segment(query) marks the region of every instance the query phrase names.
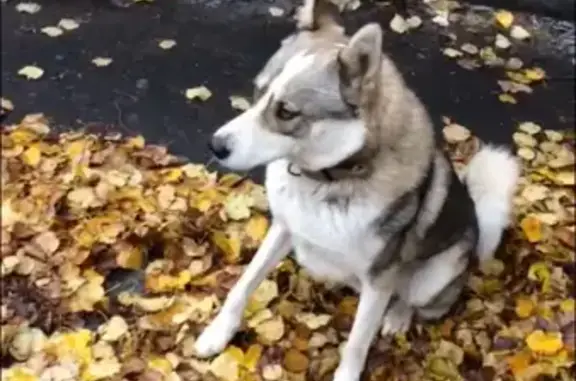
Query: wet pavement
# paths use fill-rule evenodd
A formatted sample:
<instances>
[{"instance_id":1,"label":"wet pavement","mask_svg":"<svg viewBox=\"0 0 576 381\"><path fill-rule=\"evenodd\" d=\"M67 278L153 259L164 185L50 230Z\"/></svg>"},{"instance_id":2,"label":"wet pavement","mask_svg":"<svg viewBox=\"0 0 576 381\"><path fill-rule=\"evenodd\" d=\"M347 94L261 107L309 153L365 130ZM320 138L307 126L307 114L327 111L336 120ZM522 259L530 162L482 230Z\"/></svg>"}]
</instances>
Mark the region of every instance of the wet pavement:
<instances>
[{"instance_id":1,"label":"wet pavement","mask_svg":"<svg viewBox=\"0 0 576 381\"><path fill-rule=\"evenodd\" d=\"M15 12L13 0L2 5L2 95L13 101L15 110L8 119L15 122L26 113L43 112L62 128L74 128L84 125L115 125L127 133L142 133L149 141L168 145L173 152L199 162L207 159L206 139L217 127L235 114L228 99L229 95L250 95L251 79L293 26L288 18L270 16L268 8L274 5L289 10L291 1L263 1L221 0L178 2L171 0L158 0L150 4L136 4L128 9L114 9L102 0L68 0L63 1L39 1L43 9L32 15ZM574 124L574 69L568 48L559 48L558 41L538 41L515 47L517 54L526 64L540 66L546 70L550 79L535 87L533 95L520 95L517 105L501 103L498 99L499 88L496 81L505 77L503 71L495 69L465 70L441 53L447 39L444 33L428 21L430 17L422 14L426 26L404 36L386 31L385 50L398 64L406 79L428 107L439 127L443 115L471 129L484 140L509 143L511 134L518 122L534 121L548 128L572 128ZM379 21L386 25L393 15L391 8L367 6L344 16L351 31L366 21ZM39 32L42 27L57 24L61 18L73 18L81 23L79 28L56 38L51 38ZM214 94L204 103L186 101L184 89L205 84ZM21 67L33 64L45 70L43 78L28 81L16 74ZM113 61L108 67L96 67L90 61L97 56L111 57ZM162 39L174 39L178 44L170 50L159 49L158 41ZM494 31L486 35L471 33L469 39L493 38Z\"/></svg>"}]
</instances>

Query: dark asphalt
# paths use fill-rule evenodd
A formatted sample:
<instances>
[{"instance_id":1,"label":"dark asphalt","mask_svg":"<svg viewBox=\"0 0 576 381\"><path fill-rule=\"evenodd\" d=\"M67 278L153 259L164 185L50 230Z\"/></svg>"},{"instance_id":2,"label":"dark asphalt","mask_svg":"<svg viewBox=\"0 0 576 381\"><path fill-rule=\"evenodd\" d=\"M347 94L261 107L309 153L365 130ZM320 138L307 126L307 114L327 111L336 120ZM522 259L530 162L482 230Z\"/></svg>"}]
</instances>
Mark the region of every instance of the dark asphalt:
<instances>
[{"instance_id":1,"label":"dark asphalt","mask_svg":"<svg viewBox=\"0 0 576 381\"><path fill-rule=\"evenodd\" d=\"M43 9L34 15L17 13L14 0L2 5L2 95L12 100L16 108L8 119L15 122L26 113L41 112L52 118L56 125L74 128L87 123L119 124L124 132L141 133L151 142L167 144L174 153L186 156L194 161L205 161L207 156L205 145L209 133L236 113L229 105L228 96L234 94L247 95L251 93L251 79L292 26L288 19L271 17L267 12L270 5L289 7L290 1L266 1L216 0L184 3L173 0L158 0L151 4L138 4L126 10L113 9L102 0L69 0L65 1L39 1ZM546 128L572 128L574 124L574 88L572 63L562 57L540 53L527 44L519 49L519 55L525 62L543 67L552 79L536 87L533 94L519 97L518 105L503 104L496 99L499 91L496 81L504 76L501 70L466 71L440 53L447 39L429 26L402 36L387 31L384 49L395 59L409 84L414 87L440 126L441 116L447 116L471 129L484 140L507 143L517 122L530 120L541 124ZM379 20L386 26L392 15L391 9L368 7L345 16L352 32L363 22ZM82 21L80 28L52 39L39 31L43 26L54 25L64 16ZM214 92L213 97L204 103L190 103L183 95L185 89L204 84ZM34 63L46 71L41 79L29 81L16 75L20 67ZM90 60L97 56L108 56L114 60L109 67L96 68ZM178 44L166 52L157 46L158 39L174 39ZM478 41L484 36L473 36Z\"/></svg>"}]
</instances>

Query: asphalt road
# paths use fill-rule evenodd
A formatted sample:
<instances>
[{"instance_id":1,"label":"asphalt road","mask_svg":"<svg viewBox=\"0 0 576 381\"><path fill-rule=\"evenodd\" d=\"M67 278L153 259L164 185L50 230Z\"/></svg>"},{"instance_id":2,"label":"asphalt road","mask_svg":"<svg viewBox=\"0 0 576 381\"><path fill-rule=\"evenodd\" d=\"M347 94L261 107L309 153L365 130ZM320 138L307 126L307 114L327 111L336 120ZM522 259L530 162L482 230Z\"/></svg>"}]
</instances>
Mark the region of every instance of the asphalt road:
<instances>
[{"instance_id":1,"label":"asphalt road","mask_svg":"<svg viewBox=\"0 0 576 381\"><path fill-rule=\"evenodd\" d=\"M62 128L76 128L83 125L114 126L127 133L142 133L150 142L167 144L173 152L197 162L205 161L208 155L205 144L209 135L220 125L236 113L230 106L228 98L231 94L247 95L251 93L251 79L292 26L287 18L272 17L267 10L272 5L290 7L290 0L265 1L219 0L182 2L158 0L151 4L138 4L126 10L113 9L102 0L68 0L64 1L40 1L41 11L32 15L15 12L13 0L2 5L2 95L12 100L16 107L8 121L16 121L26 113L43 112ZM548 128L572 128L574 124L574 96L573 65L565 56L546 53L527 43L517 53L526 63L541 66L551 79L536 87L533 94L521 96L518 105L503 104L496 98L499 91L496 80L504 77L502 70L465 70L440 53L447 40L435 27L426 27L402 36L388 32L385 39L385 49L398 64L407 81L424 101L439 127L443 115L471 129L484 140L507 143L515 126L520 121L534 121ZM386 24L392 16L390 8L368 8L346 15L351 32L365 21L380 21ZM80 28L52 39L39 31L42 27L55 24L63 17L74 18L81 22ZM189 102L184 96L184 89L205 84L215 95L204 103ZM16 75L20 67L34 64L44 69L44 76L38 80L27 80ZM95 56L107 56L114 60L109 66L100 68L90 63ZM159 39L175 39L178 45L166 52L157 46ZM474 34L471 38L482 39L486 36Z\"/></svg>"}]
</instances>

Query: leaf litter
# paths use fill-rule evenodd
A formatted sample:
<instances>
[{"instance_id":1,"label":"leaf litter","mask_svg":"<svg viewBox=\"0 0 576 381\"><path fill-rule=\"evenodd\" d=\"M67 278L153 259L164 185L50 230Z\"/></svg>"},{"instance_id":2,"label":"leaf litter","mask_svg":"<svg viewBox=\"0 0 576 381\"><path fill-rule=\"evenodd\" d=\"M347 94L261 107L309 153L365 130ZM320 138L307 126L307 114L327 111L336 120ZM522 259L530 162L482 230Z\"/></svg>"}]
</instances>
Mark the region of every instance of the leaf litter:
<instances>
[{"instance_id":1,"label":"leaf litter","mask_svg":"<svg viewBox=\"0 0 576 381\"><path fill-rule=\"evenodd\" d=\"M353 293L316 282L289 258L279 265L249 299L242 330L223 352L208 361L194 356L194 340L214 317L227 294L265 236L269 223L264 188L235 174L216 174L202 165L182 162L161 146L147 144L142 136L97 135L82 131L57 134L51 130L43 114L31 114L17 124L2 127L2 209L1 271L3 295L0 307L2 381L56 380L168 381L219 380L327 380L338 364L339 348L351 326L359 299ZM515 197L512 223L497 258L483 265L470 276L466 290L454 313L437 323L416 323L409 333L377 339L369 357L365 380L501 380L574 379L574 202L574 136L527 121L520 123L513 139L522 165L521 183ZM482 143L465 127L445 117L446 151L459 171ZM140 288L125 289L111 281L118 272L139 274L142 280Z\"/></svg>"}]
</instances>

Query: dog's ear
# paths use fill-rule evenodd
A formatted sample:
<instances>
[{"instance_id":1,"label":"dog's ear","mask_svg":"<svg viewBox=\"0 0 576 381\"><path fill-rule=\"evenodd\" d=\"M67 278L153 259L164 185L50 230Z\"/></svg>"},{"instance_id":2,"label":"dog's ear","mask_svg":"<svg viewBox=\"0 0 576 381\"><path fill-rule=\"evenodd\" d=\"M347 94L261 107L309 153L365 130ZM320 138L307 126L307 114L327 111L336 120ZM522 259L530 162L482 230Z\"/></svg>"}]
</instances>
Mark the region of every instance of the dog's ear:
<instances>
[{"instance_id":1,"label":"dog's ear","mask_svg":"<svg viewBox=\"0 0 576 381\"><path fill-rule=\"evenodd\" d=\"M341 49L338 55L339 74L342 85L342 91L347 101L357 106L358 104L361 91L368 91L372 88L376 87L378 83L382 62L382 38L383 33L381 27L375 23L371 23L364 26L353 35L345 47Z\"/></svg>"},{"instance_id":2,"label":"dog's ear","mask_svg":"<svg viewBox=\"0 0 576 381\"><path fill-rule=\"evenodd\" d=\"M302 5L297 9L295 17L297 24L297 28L300 30L307 30L314 31L330 25L339 25L339 11L335 4L332 3L328 0L304 0Z\"/></svg>"}]
</instances>

